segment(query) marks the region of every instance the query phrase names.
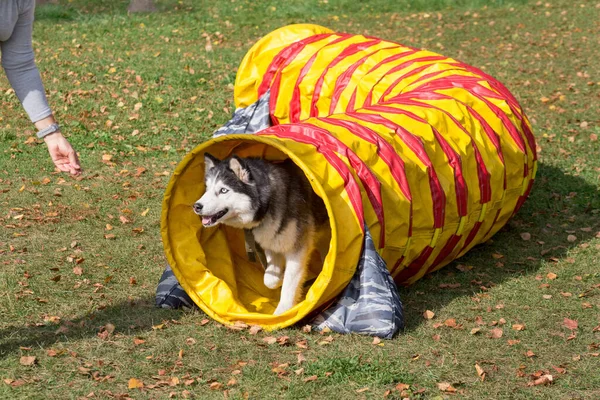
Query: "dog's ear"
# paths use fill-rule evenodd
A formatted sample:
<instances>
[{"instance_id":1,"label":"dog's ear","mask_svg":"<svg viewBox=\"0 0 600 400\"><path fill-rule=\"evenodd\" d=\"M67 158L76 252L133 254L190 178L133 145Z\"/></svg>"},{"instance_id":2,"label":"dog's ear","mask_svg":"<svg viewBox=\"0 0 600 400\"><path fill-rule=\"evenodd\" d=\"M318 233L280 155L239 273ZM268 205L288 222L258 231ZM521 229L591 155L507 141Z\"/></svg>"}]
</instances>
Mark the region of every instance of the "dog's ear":
<instances>
[{"instance_id":1,"label":"dog's ear","mask_svg":"<svg viewBox=\"0 0 600 400\"><path fill-rule=\"evenodd\" d=\"M220 160L219 160L210 154L209 153L205 153L204 155L205 173L207 172L216 166L216 164L220 162Z\"/></svg>"},{"instance_id":2,"label":"dog's ear","mask_svg":"<svg viewBox=\"0 0 600 400\"><path fill-rule=\"evenodd\" d=\"M238 178L238 179L247 184L249 184L251 180L250 172L242 159L234 155L230 160L229 165L230 168Z\"/></svg>"}]
</instances>

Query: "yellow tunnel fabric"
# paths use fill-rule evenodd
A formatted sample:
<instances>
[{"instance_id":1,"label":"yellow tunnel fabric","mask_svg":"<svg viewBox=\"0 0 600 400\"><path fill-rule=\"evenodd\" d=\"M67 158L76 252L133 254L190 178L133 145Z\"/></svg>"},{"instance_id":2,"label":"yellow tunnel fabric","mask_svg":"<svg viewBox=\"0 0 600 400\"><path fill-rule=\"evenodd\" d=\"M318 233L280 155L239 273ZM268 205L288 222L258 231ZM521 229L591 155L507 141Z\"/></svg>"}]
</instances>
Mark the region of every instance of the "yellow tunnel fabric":
<instances>
[{"instance_id":1,"label":"yellow tunnel fabric","mask_svg":"<svg viewBox=\"0 0 600 400\"><path fill-rule=\"evenodd\" d=\"M368 36L336 33L320 26L303 24L280 28L258 41L245 56L238 71L234 93L236 107L247 107L269 92L271 127L253 135L225 135L203 143L186 156L173 173L165 194L161 227L166 256L178 280L194 301L210 316L227 325L239 321L272 329L288 326L323 309L342 291L354 274L362 249L364 225L369 229L394 279L400 284L412 284L426 274L440 268L496 233L520 207L531 189L536 169L535 143L530 124L518 102L502 84L476 68L435 53ZM304 301L282 315L272 316L280 294L263 286L263 267L246 259L243 232L223 226L205 229L190 207L203 194L204 152L223 158L234 154L274 160L291 159L305 172L316 194L323 198L329 215L332 237L324 264L311 263L311 282Z\"/></svg>"}]
</instances>

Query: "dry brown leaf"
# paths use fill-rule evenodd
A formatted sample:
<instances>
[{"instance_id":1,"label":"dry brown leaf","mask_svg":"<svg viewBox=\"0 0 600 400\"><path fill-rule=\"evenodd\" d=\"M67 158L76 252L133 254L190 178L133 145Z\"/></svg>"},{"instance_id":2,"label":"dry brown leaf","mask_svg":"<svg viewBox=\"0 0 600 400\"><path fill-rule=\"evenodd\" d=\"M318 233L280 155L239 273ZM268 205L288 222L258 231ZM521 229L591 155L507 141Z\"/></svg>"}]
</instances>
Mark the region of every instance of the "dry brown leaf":
<instances>
[{"instance_id":1,"label":"dry brown leaf","mask_svg":"<svg viewBox=\"0 0 600 400\"><path fill-rule=\"evenodd\" d=\"M435 317L435 313L429 310L427 310L423 313L423 317L428 320L430 320Z\"/></svg>"},{"instance_id":2,"label":"dry brown leaf","mask_svg":"<svg viewBox=\"0 0 600 400\"><path fill-rule=\"evenodd\" d=\"M577 330L578 328L578 321L567 318L564 318L563 322L563 326L571 330Z\"/></svg>"},{"instance_id":3,"label":"dry brown leaf","mask_svg":"<svg viewBox=\"0 0 600 400\"><path fill-rule=\"evenodd\" d=\"M528 383L528 386L532 386L547 385L551 384L553 381L553 376L548 374L547 374L538 378L533 381Z\"/></svg>"},{"instance_id":4,"label":"dry brown leaf","mask_svg":"<svg viewBox=\"0 0 600 400\"><path fill-rule=\"evenodd\" d=\"M277 342L277 338L270 336L262 338L262 341L270 345L275 343Z\"/></svg>"},{"instance_id":5,"label":"dry brown leaf","mask_svg":"<svg viewBox=\"0 0 600 400\"><path fill-rule=\"evenodd\" d=\"M517 331L521 331L525 330L525 325L523 324L513 324L512 327L512 329Z\"/></svg>"},{"instance_id":6,"label":"dry brown leaf","mask_svg":"<svg viewBox=\"0 0 600 400\"><path fill-rule=\"evenodd\" d=\"M212 382L209 386L210 389L213 390L218 390L222 388L223 386L223 384L219 382Z\"/></svg>"},{"instance_id":7,"label":"dry brown leaf","mask_svg":"<svg viewBox=\"0 0 600 400\"><path fill-rule=\"evenodd\" d=\"M444 321L444 325L451 328L455 328L457 325L456 320L453 318L451 318Z\"/></svg>"},{"instance_id":8,"label":"dry brown leaf","mask_svg":"<svg viewBox=\"0 0 600 400\"><path fill-rule=\"evenodd\" d=\"M306 358L304 356L300 351L297 355L297 364L300 365L304 362L306 362Z\"/></svg>"},{"instance_id":9,"label":"dry brown leaf","mask_svg":"<svg viewBox=\"0 0 600 400\"><path fill-rule=\"evenodd\" d=\"M500 328L494 328L490 330L490 338L498 339L502 337L503 335L503 330Z\"/></svg>"},{"instance_id":10,"label":"dry brown leaf","mask_svg":"<svg viewBox=\"0 0 600 400\"><path fill-rule=\"evenodd\" d=\"M557 278L557 274L551 272L546 275L547 279L551 280L555 280Z\"/></svg>"},{"instance_id":11,"label":"dry brown leaf","mask_svg":"<svg viewBox=\"0 0 600 400\"><path fill-rule=\"evenodd\" d=\"M257 325L252 325L249 329L249 334L254 335L255 335L262 330L262 327Z\"/></svg>"},{"instance_id":12,"label":"dry brown leaf","mask_svg":"<svg viewBox=\"0 0 600 400\"><path fill-rule=\"evenodd\" d=\"M36 364L37 364L37 357L33 356L22 356L20 359L20 364L26 366L32 366Z\"/></svg>"},{"instance_id":13,"label":"dry brown leaf","mask_svg":"<svg viewBox=\"0 0 600 400\"><path fill-rule=\"evenodd\" d=\"M437 383L437 386L441 391L450 393L454 393L457 391L450 383L446 382L439 382L441 383Z\"/></svg>"},{"instance_id":14,"label":"dry brown leaf","mask_svg":"<svg viewBox=\"0 0 600 400\"><path fill-rule=\"evenodd\" d=\"M521 238L525 241L529 241L531 238L531 234L527 232L524 232L520 234Z\"/></svg>"},{"instance_id":15,"label":"dry brown leaf","mask_svg":"<svg viewBox=\"0 0 600 400\"><path fill-rule=\"evenodd\" d=\"M476 371L478 376L481 380L482 381L484 381L486 374L486 373L480 365L476 363L475 366Z\"/></svg>"},{"instance_id":16,"label":"dry brown leaf","mask_svg":"<svg viewBox=\"0 0 600 400\"><path fill-rule=\"evenodd\" d=\"M304 382L309 382L318 380L317 379L317 375L313 375L309 377L303 379Z\"/></svg>"}]
</instances>

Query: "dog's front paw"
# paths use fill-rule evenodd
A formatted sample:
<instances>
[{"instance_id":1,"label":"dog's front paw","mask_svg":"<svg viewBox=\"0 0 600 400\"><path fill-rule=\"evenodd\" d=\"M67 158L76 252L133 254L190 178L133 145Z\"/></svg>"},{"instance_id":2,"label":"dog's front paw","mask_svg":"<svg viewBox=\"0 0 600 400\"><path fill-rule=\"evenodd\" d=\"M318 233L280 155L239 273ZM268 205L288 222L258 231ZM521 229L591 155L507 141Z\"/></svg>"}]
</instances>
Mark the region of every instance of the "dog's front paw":
<instances>
[{"instance_id":1,"label":"dog's front paw","mask_svg":"<svg viewBox=\"0 0 600 400\"><path fill-rule=\"evenodd\" d=\"M282 286L283 281L283 277L274 273L269 273L271 272L267 271L264 276L264 283L267 288L272 289L276 289Z\"/></svg>"},{"instance_id":2,"label":"dog's front paw","mask_svg":"<svg viewBox=\"0 0 600 400\"><path fill-rule=\"evenodd\" d=\"M275 310L273 314L273 315L277 316L282 314L284 313L293 307L293 305L283 304L285 303L280 302L278 306Z\"/></svg>"}]
</instances>

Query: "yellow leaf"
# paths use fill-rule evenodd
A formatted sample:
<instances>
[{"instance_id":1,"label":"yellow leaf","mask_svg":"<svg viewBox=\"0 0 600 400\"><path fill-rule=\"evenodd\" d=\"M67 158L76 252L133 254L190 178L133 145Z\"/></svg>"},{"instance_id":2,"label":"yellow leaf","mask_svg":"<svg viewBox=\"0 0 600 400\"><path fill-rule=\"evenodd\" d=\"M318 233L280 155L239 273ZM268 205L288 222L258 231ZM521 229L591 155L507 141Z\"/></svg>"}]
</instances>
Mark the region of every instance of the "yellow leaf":
<instances>
[{"instance_id":1,"label":"yellow leaf","mask_svg":"<svg viewBox=\"0 0 600 400\"><path fill-rule=\"evenodd\" d=\"M144 385L142 381L135 378L131 378L128 382L128 388L130 389L143 388L144 386Z\"/></svg>"}]
</instances>

